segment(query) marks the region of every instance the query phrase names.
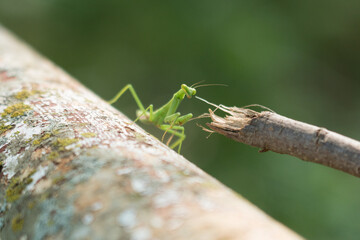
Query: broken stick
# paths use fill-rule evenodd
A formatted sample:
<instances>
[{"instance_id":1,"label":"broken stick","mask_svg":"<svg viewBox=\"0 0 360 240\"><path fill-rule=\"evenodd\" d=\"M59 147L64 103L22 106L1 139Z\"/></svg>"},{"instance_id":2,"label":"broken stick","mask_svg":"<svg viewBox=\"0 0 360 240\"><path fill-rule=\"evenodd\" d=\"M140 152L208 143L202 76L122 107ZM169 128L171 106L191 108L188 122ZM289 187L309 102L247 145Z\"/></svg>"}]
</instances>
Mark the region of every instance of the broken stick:
<instances>
[{"instance_id":1,"label":"broken stick","mask_svg":"<svg viewBox=\"0 0 360 240\"><path fill-rule=\"evenodd\" d=\"M228 107L222 105L216 106L221 110L230 115L223 118L216 115L213 111L209 110L212 122L206 124L212 130L236 141L244 143L252 146L261 148L260 152L269 151L291 155L299 158L303 160L321 164L336 169L340 170L355 176L360 177L360 142L323 128L311 125L285 117L273 112L267 111L257 112L246 108Z\"/></svg>"}]
</instances>

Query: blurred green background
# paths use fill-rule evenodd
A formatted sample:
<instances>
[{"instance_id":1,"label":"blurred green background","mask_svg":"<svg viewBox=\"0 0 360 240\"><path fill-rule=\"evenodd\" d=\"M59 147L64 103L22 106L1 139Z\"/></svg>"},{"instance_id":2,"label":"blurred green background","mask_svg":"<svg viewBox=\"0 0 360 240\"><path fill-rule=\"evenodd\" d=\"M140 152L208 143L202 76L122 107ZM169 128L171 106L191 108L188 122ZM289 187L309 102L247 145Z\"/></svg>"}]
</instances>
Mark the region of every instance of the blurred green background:
<instances>
[{"instance_id":1,"label":"blurred green background","mask_svg":"<svg viewBox=\"0 0 360 240\"><path fill-rule=\"evenodd\" d=\"M182 83L192 84L204 80L208 83L222 83L230 86L198 88L198 95L212 102L240 106L255 103L266 105L282 115L324 127L356 139L360 139L360 67L360 0L270 1L261 0L243 1L163 1L25 0L0 0L0 22L44 55L63 68L103 98L109 99L128 82L133 84L144 104L159 106L169 99ZM234 142L214 133L210 138L195 123L205 124L206 119L186 123L187 138L183 145L182 154L210 174L251 201L277 220L309 239L360 239L360 183L359 179L329 168L301 161L293 157L271 153L258 153L257 149ZM179 110L184 114L190 112L199 115L207 111L210 107L196 99L185 99ZM115 106L134 120L136 105L128 93ZM153 128L143 127L152 132Z\"/></svg>"}]
</instances>

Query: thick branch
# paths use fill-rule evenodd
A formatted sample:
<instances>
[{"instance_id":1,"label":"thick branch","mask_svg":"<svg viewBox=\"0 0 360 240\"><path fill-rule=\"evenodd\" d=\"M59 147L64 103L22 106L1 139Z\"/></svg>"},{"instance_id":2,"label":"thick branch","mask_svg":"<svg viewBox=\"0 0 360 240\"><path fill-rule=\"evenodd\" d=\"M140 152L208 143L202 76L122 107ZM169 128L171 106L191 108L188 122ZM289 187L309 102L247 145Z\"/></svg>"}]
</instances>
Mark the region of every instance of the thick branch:
<instances>
[{"instance_id":1,"label":"thick branch","mask_svg":"<svg viewBox=\"0 0 360 240\"><path fill-rule=\"evenodd\" d=\"M346 172L355 176L360 177L360 142L336 133L308 124L290 119L275 113L267 111L259 113L248 109L232 107L220 106L222 110L230 115L224 118L217 116L210 109L210 115L212 122L207 124L211 129L217 132L235 140L249 145L261 148L261 151L271 151L284 154L288 154L304 160L321 164Z\"/></svg>"},{"instance_id":2,"label":"thick branch","mask_svg":"<svg viewBox=\"0 0 360 240\"><path fill-rule=\"evenodd\" d=\"M0 158L1 162L0 205L0 238L9 240L18 239L198 239L301 239L298 235L272 219L248 202L231 191L143 130L116 110L48 61L40 57L8 34L4 29L0 28Z\"/></svg>"}]
</instances>

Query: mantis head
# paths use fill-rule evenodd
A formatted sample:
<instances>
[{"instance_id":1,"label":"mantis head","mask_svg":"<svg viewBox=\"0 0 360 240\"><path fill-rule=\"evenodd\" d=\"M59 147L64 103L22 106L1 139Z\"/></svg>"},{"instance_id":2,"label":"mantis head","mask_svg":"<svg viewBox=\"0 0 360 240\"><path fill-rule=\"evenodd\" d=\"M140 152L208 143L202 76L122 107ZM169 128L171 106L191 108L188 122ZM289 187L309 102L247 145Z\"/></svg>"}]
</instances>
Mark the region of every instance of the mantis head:
<instances>
[{"instance_id":1,"label":"mantis head","mask_svg":"<svg viewBox=\"0 0 360 240\"><path fill-rule=\"evenodd\" d=\"M182 84L181 87L181 88L185 93L185 95L189 98L190 98L196 94L196 89L188 86L186 84Z\"/></svg>"}]
</instances>

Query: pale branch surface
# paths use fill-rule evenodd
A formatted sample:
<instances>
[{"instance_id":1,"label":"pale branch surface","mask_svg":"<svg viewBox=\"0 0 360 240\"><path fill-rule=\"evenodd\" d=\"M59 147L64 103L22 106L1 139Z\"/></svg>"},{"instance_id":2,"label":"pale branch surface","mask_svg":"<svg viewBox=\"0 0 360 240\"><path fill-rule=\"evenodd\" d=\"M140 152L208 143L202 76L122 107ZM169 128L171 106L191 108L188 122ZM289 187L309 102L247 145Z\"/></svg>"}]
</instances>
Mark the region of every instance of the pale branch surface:
<instances>
[{"instance_id":1,"label":"pale branch surface","mask_svg":"<svg viewBox=\"0 0 360 240\"><path fill-rule=\"evenodd\" d=\"M212 122L207 124L212 130L232 139L252 146L261 148L261 151L271 151L279 153L292 155L306 161L317 163L340 170L358 177L360 177L360 142L355 140L322 128L291 119L269 111L258 112L248 109L233 107L219 106L220 109L224 111L229 115L223 118L218 116L209 109Z\"/></svg>"},{"instance_id":2,"label":"pale branch surface","mask_svg":"<svg viewBox=\"0 0 360 240\"><path fill-rule=\"evenodd\" d=\"M302 239L298 235L274 220L246 200L236 194L143 130L122 114L80 84L60 69L25 46L0 27L0 161L1 165L0 194L0 238L8 240L17 239L132 239L136 240L157 239L207 239Z\"/></svg>"}]
</instances>

